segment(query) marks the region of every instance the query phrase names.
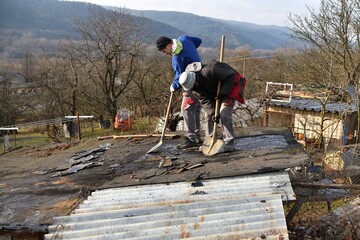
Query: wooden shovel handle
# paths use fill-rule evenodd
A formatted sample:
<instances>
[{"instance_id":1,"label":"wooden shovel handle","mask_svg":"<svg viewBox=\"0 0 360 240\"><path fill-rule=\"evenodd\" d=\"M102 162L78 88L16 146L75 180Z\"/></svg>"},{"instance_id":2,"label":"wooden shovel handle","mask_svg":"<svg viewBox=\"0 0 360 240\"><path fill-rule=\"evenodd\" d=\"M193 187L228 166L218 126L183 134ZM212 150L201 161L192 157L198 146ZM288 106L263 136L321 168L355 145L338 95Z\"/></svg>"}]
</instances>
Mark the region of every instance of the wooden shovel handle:
<instances>
[{"instance_id":1,"label":"wooden shovel handle","mask_svg":"<svg viewBox=\"0 0 360 240\"><path fill-rule=\"evenodd\" d=\"M219 96L220 92L221 84L220 80L218 80L217 91L216 95L215 112L215 119L217 119L219 115L220 106ZM226 36L222 35L220 51L220 62L223 62L224 55L224 51L225 37ZM213 145L217 137L216 135L217 125L217 121L215 121L214 124L213 132L212 141L211 145Z\"/></svg>"}]
</instances>

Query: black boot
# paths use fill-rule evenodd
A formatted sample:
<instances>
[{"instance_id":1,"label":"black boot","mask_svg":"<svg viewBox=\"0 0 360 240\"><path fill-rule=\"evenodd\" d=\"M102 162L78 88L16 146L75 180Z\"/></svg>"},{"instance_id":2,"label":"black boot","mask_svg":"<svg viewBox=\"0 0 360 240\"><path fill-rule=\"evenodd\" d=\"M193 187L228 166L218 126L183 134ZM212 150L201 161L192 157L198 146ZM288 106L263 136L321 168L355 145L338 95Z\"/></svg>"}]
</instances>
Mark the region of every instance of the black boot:
<instances>
[{"instance_id":1,"label":"black boot","mask_svg":"<svg viewBox=\"0 0 360 240\"><path fill-rule=\"evenodd\" d=\"M196 144L198 145L202 145L203 141L199 135L197 135L196 140Z\"/></svg>"},{"instance_id":2,"label":"black boot","mask_svg":"<svg viewBox=\"0 0 360 240\"><path fill-rule=\"evenodd\" d=\"M190 140L189 138L185 137L185 141L182 143L178 145L177 144L177 149L184 149L194 147L198 146L197 145L197 143Z\"/></svg>"},{"instance_id":3,"label":"black boot","mask_svg":"<svg viewBox=\"0 0 360 240\"><path fill-rule=\"evenodd\" d=\"M224 152L231 152L235 151L235 147L234 140L230 140L230 141L224 143Z\"/></svg>"}]
</instances>

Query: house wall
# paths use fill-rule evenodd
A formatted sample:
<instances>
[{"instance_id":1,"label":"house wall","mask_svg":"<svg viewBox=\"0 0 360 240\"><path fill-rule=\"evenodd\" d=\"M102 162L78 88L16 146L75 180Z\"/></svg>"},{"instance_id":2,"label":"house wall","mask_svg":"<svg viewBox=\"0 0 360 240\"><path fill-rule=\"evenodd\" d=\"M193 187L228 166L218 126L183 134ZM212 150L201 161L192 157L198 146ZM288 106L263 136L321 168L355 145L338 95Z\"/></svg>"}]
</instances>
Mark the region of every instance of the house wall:
<instances>
[{"instance_id":1,"label":"house wall","mask_svg":"<svg viewBox=\"0 0 360 240\"><path fill-rule=\"evenodd\" d=\"M322 120L319 112L315 112L304 110L297 110L295 115L294 132L299 133L304 133L304 128L305 130L306 138L311 138L309 139L315 138L319 135L321 128L321 124L320 126ZM338 114L326 113L324 119L328 119L324 123L323 127L324 131L323 134L324 138L328 139L332 138L335 139L342 140L343 136L343 125L342 127L343 122Z\"/></svg>"},{"instance_id":2,"label":"house wall","mask_svg":"<svg viewBox=\"0 0 360 240\"><path fill-rule=\"evenodd\" d=\"M291 109L287 109L276 107L269 107L266 112L265 117L267 118L266 122L266 126L273 127L288 127L292 129L294 122L294 111Z\"/></svg>"},{"instance_id":3,"label":"house wall","mask_svg":"<svg viewBox=\"0 0 360 240\"><path fill-rule=\"evenodd\" d=\"M316 139L320 131L320 123L321 121L320 112L304 110L286 108L274 106L270 106L267 111L267 126L279 127L283 127L285 126L291 128L295 136L300 139L305 137L305 135L307 139ZM342 119L340 119L338 114L326 113L325 118L330 119L324 122L324 129L325 129L323 134L325 139L333 138L334 139L342 140L343 134L343 123Z\"/></svg>"}]
</instances>

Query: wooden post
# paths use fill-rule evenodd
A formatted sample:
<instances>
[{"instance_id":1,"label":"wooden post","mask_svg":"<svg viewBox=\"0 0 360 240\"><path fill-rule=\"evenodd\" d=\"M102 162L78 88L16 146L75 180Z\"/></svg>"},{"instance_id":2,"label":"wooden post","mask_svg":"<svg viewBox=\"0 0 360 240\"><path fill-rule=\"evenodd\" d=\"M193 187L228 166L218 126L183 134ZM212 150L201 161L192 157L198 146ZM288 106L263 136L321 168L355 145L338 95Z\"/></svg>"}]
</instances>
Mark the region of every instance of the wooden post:
<instances>
[{"instance_id":1,"label":"wooden post","mask_svg":"<svg viewBox=\"0 0 360 240\"><path fill-rule=\"evenodd\" d=\"M267 109L267 105L265 104L263 108L263 127L266 127L267 125L267 113L268 113Z\"/></svg>"},{"instance_id":2,"label":"wooden post","mask_svg":"<svg viewBox=\"0 0 360 240\"><path fill-rule=\"evenodd\" d=\"M15 132L14 137L14 147L16 148L17 147L16 142L16 136L17 130L14 130L14 134Z\"/></svg>"},{"instance_id":3,"label":"wooden post","mask_svg":"<svg viewBox=\"0 0 360 240\"><path fill-rule=\"evenodd\" d=\"M243 66L243 74L245 77L246 65L246 60L244 57Z\"/></svg>"},{"instance_id":4,"label":"wooden post","mask_svg":"<svg viewBox=\"0 0 360 240\"><path fill-rule=\"evenodd\" d=\"M94 132L93 119L91 117L91 123L92 133L92 137L94 137Z\"/></svg>"},{"instance_id":5,"label":"wooden post","mask_svg":"<svg viewBox=\"0 0 360 240\"><path fill-rule=\"evenodd\" d=\"M81 139L81 131L80 120L79 113L77 113L77 118L78 132L78 137L80 141Z\"/></svg>"},{"instance_id":6,"label":"wooden post","mask_svg":"<svg viewBox=\"0 0 360 240\"><path fill-rule=\"evenodd\" d=\"M291 221L294 217L296 214L300 209L303 204L309 200L309 197L307 196L302 196L298 197L295 203L295 204L289 212L286 217L286 222L288 227Z\"/></svg>"}]
</instances>

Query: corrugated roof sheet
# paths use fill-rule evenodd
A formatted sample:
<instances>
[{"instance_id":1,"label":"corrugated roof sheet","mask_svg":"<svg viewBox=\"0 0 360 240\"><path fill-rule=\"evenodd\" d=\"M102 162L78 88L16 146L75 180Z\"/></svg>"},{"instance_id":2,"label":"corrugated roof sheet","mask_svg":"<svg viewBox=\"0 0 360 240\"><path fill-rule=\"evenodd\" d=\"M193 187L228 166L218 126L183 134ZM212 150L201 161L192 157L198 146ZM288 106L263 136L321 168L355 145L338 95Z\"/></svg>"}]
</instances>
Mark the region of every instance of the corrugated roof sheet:
<instances>
[{"instance_id":1,"label":"corrugated roof sheet","mask_svg":"<svg viewBox=\"0 0 360 240\"><path fill-rule=\"evenodd\" d=\"M185 238L198 239L288 239L288 236L282 201L295 199L288 174L284 172L279 172L238 177L214 179L195 182L183 182L167 184L145 185L95 191L87 200L83 202L75 212L69 216L56 217L44 239L179 239Z\"/></svg>"},{"instance_id":2,"label":"corrugated roof sheet","mask_svg":"<svg viewBox=\"0 0 360 240\"><path fill-rule=\"evenodd\" d=\"M284 102L270 101L270 105L273 106L278 106L296 109L313 111L317 111L317 112L321 111L321 107L322 107L320 103L314 99L304 98L293 97L291 101L292 102ZM350 104L338 102L328 102L325 107L327 112L336 113L341 113L345 111L352 112L356 111L356 105L354 104Z\"/></svg>"}]
</instances>

